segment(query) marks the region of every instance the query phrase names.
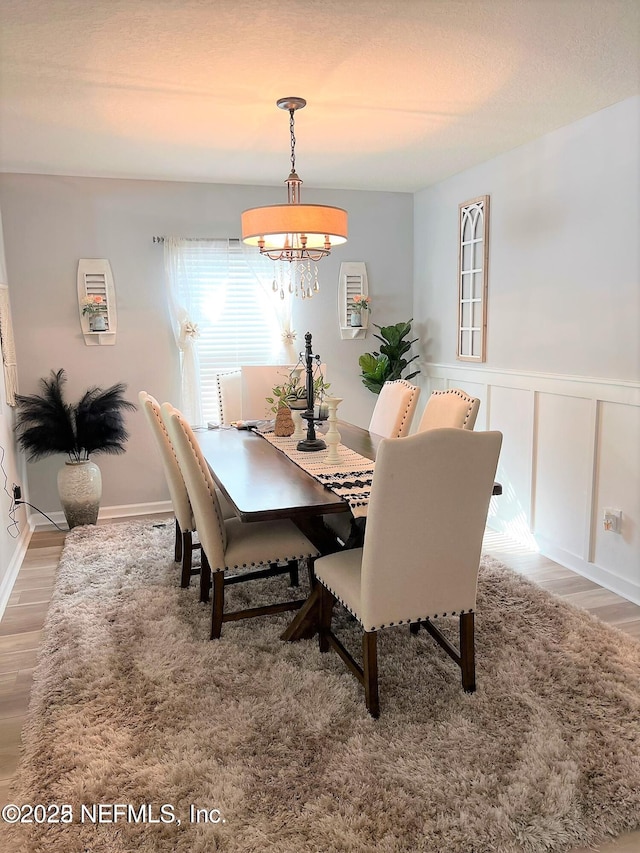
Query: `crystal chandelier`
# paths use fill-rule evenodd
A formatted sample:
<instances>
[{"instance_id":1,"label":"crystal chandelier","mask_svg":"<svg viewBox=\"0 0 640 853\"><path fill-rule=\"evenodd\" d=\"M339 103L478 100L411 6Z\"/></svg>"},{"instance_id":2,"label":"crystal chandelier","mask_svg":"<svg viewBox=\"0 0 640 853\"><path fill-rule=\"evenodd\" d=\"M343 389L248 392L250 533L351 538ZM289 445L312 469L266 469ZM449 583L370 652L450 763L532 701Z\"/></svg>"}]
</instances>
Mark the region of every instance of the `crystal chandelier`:
<instances>
[{"instance_id":1,"label":"crystal chandelier","mask_svg":"<svg viewBox=\"0 0 640 853\"><path fill-rule=\"evenodd\" d=\"M290 115L291 171L286 181L287 189L287 204L273 205L245 210L242 215L242 239L245 244L258 246L261 254L275 261L288 262L289 266L287 272L279 264L272 288L284 298L286 288L290 293L306 298L312 297L319 289L316 262L330 253L333 246L347 242L347 212L340 208L323 205L301 204L301 181L295 170L295 110L304 108L306 101L301 97L280 98L276 103L279 108L288 110Z\"/></svg>"}]
</instances>

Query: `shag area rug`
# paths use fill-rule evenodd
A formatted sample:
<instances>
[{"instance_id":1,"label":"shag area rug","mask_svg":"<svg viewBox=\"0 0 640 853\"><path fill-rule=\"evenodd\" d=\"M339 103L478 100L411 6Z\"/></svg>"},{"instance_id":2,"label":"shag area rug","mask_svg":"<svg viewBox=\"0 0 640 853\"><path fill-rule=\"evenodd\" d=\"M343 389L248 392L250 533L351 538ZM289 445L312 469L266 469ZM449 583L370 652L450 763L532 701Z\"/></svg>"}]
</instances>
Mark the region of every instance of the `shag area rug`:
<instances>
[{"instance_id":1,"label":"shag area rug","mask_svg":"<svg viewBox=\"0 0 640 853\"><path fill-rule=\"evenodd\" d=\"M58 804L60 813L39 811L39 817L62 821L3 826L5 850L17 853L143 853L147 851L251 853L416 853L543 853L604 840L637 826L640 812L640 645L582 611L566 605L490 558L482 559L477 618L477 693L468 696L461 690L459 670L425 632L411 637L406 626L381 632L379 643L381 718L375 722L365 711L362 689L335 654L320 655L316 640L287 644L278 638L292 614L225 624L220 641L208 641L210 610L198 602L197 583L182 591L173 554L173 527L132 522L74 529L67 537L45 630L24 737L24 754L10 801L19 804ZM287 576L231 587L228 597L233 606L286 595ZM356 623L341 616L340 631L348 646L359 650L360 636Z\"/></svg>"}]
</instances>

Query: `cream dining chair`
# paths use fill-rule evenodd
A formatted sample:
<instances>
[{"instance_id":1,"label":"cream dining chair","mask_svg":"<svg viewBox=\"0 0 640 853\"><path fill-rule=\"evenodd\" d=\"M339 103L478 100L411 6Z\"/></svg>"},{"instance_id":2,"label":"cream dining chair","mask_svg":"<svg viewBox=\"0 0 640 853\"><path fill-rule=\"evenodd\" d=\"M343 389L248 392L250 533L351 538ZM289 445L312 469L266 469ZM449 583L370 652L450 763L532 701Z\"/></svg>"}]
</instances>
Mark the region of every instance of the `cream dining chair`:
<instances>
[{"instance_id":1,"label":"cream dining chair","mask_svg":"<svg viewBox=\"0 0 640 853\"><path fill-rule=\"evenodd\" d=\"M138 396L140 404L160 452L164 472L175 517L175 539L174 558L176 562L181 562L181 587L189 587L191 574L199 571L192 564L193 551L200 548L200 543L193 540L193 536L196 530L191 505L177 459L163 420L158 401L145 391L140 391ZM224 518L235 517L235 513L224 496L219 492L219 498Z\"/></svg>"},{"instance_id":2,"label":"cream dining chair","mask_svg":"<svg viewBox=\"0 0 640 853\"><path fill-rule=\"evenodd\" d=\"M223 519L212 475L191 428L177 409L165 402L160 409L175 451L188 493L202 547L201 562L201 600L206 601L213 585L211 639L220 638L223 623L296 609L303 604L304 600L284 601L273 604L225 612L225 585L290 573L292 586L297 581L299 560L308 560L310 579L313 578L312 562L319 552L289 519L250 523L243 523L239 518ZM233 571L239 574L226 575Z\"/></svg>"},{"instance_id":3,"label":"cream dining chair","mask_svg":"<svg viewBox=\"0 0 640 853\"><path fill-rule=\"evenodd\" d=\"M220 417L220 424L226 426L242 418L242 374L240 369L236 370L217 373L215 377L215 382L217 394Z\"/></svg>"},{"instance_id":4,"label":"cream dining chair","mask_svg":"<svg viewBox=\"0 0 640 853\"><path fill-rule=\"evenodd\" d=\"M399 438L407 435L411 425L420 392L419 388L402 379L384 383L377 400L370 420L369 431L385 438ZM353 524L354 520L350 513L342 513L322 517L325 524L344 544L353 536L352 542L361 535Z\"/></svg>"},{"instance_id":5,"label":"cream dining chair","mask_svg":"<svg viewBox=\"0 0 640 853\"><path fill-rule=\"evenodd\" d=\"M406 436L409 432L420 392L420 389L403 379L399 379L384 383L377 400L370 420L369 431L386 438L398 438Z\"/></svg>"},{"instance_id":6,"label":"cream dining chair","mask_svg":"<svg viewBox=\"0 0 640 853\"><path fill-rule=\"evenodd\" d=\"M377 660L377 632L383 628L407 623L424 627L461 668L464 691L475 691L474 615L476 607L476 590L483 535L502 439L501 432L476 432L446 427L413 435L401 441L381 441L376 460L363 548L340 551L315 561L315 574L320 586L320 652L335 649L365 688L366 706L373 717L379 716ZM337 600L363 625L363 666L356 662L331 630L332 609ZM459 616L460 647L459 651L432 623L437 617Z\"/></svg>"},{"instance_id":7,"label":"cream dining chair","mask_svg":"<svg viewBox=\"0 0 640 853\"><path fill-rule=\"evenodd\" d=\"M479 399L470 396L460 389L434 390L427 401L427 402L416 431L420 432L429 429L447 427L454 427L473 430L476 421L480 403Z\"/></svg>"}]
</instances>

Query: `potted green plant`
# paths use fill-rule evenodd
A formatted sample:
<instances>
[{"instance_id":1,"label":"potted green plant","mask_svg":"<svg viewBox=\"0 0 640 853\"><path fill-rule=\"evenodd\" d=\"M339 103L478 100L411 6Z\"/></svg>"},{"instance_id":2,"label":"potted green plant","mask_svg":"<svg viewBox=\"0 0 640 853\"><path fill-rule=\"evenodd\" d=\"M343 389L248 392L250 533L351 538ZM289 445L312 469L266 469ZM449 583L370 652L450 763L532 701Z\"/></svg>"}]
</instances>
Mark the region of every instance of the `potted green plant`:
<instances>
[{"instance_id":1,"label":"potted green plant","mask_svg":"<svg viewBox=\"0 0 640 853\"><path fill-rule=\"evenodd\" d=\"M412 324L412 320L383 327L374 324L380 331L380 335L374 336L382 342L379 352L367 353L360 356L359 362L362 372L362 383L375 394L379 394L384 383L402 378L408 380L416 376L421 371L417 370L404 376L402 374L409 364L417 359L419 355L415 355L410 358L405 358L411 347L418 339L406 340L411 330Z\"/></svg>"},{"instance_id":2,"label":"potted green plant","mask_svg":"<svg viewBox=\"0 0 640 853\"><path fill-rule=\"evenodd\" d=\"M300 376L300 369L296 367L281 384L275 385L272 389L272 396L265 399L270 405L269 411L276 415L279 408L283 405L293 410L304 410L307 406L306 384ZM321 373L314 378L314 402L318 404L330 387L330 383L325 382Z\"/></svg>"},{"instance_id":3,"label":"potted green plant","mask_svg":"<svg viewBox=\"0 0 640 853\"><path fill-rule=\"evenodd\" d=\"M127 386L119 382L105 390L95 387L88 389L76 405L65 403L63 392L67 374L61 369L40 380L42 394L18 395L15 428L19 445L26 453L29 461L60 453L68 456L65 466L58 473L58 491L69 528L83 524L96 524L102 490L100 469L90 458L91 454L105 453L118 454L125 452L125 445L128 435L124 422L124 411L137 409L135 405L122 397Z\"/></svg>"}]
</instances>

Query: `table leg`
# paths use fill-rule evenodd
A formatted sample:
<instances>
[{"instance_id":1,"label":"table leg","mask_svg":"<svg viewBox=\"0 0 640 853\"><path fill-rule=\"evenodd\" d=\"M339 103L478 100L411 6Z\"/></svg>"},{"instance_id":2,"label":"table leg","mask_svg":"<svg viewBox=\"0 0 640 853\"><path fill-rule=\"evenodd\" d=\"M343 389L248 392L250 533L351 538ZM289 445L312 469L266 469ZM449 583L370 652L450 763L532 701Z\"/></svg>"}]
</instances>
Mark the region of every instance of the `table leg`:
<instances>
[{"instance_id":1,"label":"table leg","mask_svg":"<svg viewBox=\"0 0 640 853\"><path fill-rule=\"evenodd\" d=\"M281 635L281 640L291 642L303 639L310 639L318 632L320 615L319 590L317 584L312 589L306 601L297 612L293 620ZM343 549L335 536L323 523L321 517L313 517L294 519L294 522L320 552L323 556Z\"/></svg>"},{"instance_id":2,"label":"table leg","mask_svg":"<svg viewBox=\"0 0 640 853\"><path fill-rule=\"evenodd\" d=\"M316 585L301 608L297 611L293 620L281 635L281 640L292 642L304 639L311 639L318 631L320 614L319 611L320 595L318 586Z\"/></svg>"}]
</instances>

